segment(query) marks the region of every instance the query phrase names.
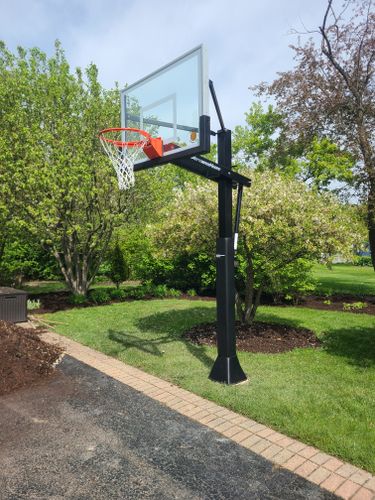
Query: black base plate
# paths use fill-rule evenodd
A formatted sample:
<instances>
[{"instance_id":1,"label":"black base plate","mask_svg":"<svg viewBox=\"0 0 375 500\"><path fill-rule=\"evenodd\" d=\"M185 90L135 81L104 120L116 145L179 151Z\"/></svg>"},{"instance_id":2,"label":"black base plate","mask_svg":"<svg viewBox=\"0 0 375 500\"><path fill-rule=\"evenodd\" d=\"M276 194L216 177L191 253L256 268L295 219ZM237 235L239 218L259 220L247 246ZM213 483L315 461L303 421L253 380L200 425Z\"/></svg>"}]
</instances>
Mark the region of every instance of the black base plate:
<instances>
[{"instance_id":1,"label":"black base plate","mask_svg":"<svg viewBox=\"0 0 375 500\"><path fill-rule=\"evenodd\" d=\"M237 384L243 382L247 380L247 378L241 367L237 356L229 357L222 357L218 356L216 360L210 373L209 378L214 381L223 383L228 384Z\"/></svg>"}]
</instances>

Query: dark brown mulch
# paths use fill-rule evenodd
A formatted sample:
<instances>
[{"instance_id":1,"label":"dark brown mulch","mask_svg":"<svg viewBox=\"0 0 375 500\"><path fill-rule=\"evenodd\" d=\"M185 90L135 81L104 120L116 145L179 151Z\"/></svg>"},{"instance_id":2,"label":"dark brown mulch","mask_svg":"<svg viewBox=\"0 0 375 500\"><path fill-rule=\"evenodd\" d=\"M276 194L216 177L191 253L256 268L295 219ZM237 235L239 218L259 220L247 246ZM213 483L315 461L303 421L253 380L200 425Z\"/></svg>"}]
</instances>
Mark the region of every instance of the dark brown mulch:
<instances>
[{"instance_id":1,"label":"dark brown mulch","mask_svg":"<svg viewBox=\"0 0 375 500\"><path fill-rule=\"evenodd\" d=\"M0 321L0 395L9 393L19 388L27 386L53 373L54 369L53 363L57 360L62 353L62 349L56 346L53 346L41 340L37 331L32 329L26 329L9 322Z\"/></svg>"},{"instance_id":2,"label":"dark brown mulch","mask_svg":"<svg viewBox=\"0 0 375 500\"><path fill-rule=\"evenodd\" d=\"M323 310L344 311L344 304L361 302L365 303L365 307L357 309L355 307L347 309L348 312L370 314L375 315L375 296L363 296L363 297L344 295L334 295L328 298L313 295L305 297L297 307L305 307ZM58 292L35 295L32 298L41 300L41 307L33 312L40 314L53 312L70 309L74 307L89 307L93 305L89 303L78 305L72 305L69 301L69 292ZM207 296L190 296L186 294L182 294L180 298L183 299L203 301L216 301L215 297ZM291 303L275 303L272 298L265 296L262 300L262 304L284 306L290 307ZM154 298L150 296L144 298L151 300ZM135 299L126 299L126 301L131 301ZM111 302L119 302L115 300Z\"/></svg>"},{"instance_id":3,"label":"dark brown mulch","mask_svg":"<svg viewBox=\"0 0 375 500\"><path fill-rule=\"evenodd\" d=\"M315 309L341 311L341 312L362 313L375 315L375 296L365 296L335 295L331 296L328 298L313 295L304 298L299 306L302 307L306 307ZM356 308L356 304L360 304L361 302L364 307ZM348 304L352 304L351 308Z\"/></svg>"},{"instance_id":4,"label":"dark brown mulch","mask_svg":"<svg viewBox=\"0 0 375 500\"><path fill-rule=\"evenodd\" d=\"M316 348L321 346L321 342L312 331L304 328L293 327L289 326L256 322L251 325L243 325L237 321L236 325L237 333L237 350L256 353L280 353L293 350L295 348ZM196 326L184 333L183 336L195 344L200 345L216 345L216 323L205 323Z\"/></svg>"},{"instance_id":5,"label":"dark brown mulch","mask_svg":"<svg viewBox=\"0 0 375 500\"><path fill-rule=\"evenodd\" d=\"M70 309L74 307L69 301L69 297L70 293L65 291L59 292L46 293L38 295L33 296L30 298L40 300L41 304L40 308L33 311L35 313L41 314L48 313ZM85 307L85 304L81 305Z\"/></svg>"}]
</instances>

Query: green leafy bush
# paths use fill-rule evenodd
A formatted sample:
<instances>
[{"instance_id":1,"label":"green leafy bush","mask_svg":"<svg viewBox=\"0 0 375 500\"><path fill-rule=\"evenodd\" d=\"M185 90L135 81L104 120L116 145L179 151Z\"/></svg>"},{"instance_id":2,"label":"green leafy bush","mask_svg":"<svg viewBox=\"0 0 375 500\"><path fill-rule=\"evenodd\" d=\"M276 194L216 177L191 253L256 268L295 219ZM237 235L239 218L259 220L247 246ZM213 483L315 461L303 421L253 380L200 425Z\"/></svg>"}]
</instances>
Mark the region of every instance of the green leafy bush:
<instances>
[{"instance_id":1,"label":"green leafy bush","mask_svg":"<svg viewBox=\"0 0 375 500\"><path fill-rule=\"evenodd\" d=\"M106 260L107 261L102 262L100 266L99 267L95 280L98 281L98 279L100 280L101 278L108 279L109 274L111 270L111 266L110 262Z\"/></svg>"},{"instance_id":2,"label":"green leafy bush","mask_svg":"<svg viewBox=\"0 0 375 500\"><path fill-rule=\"evenodd\" d=\"M76 294L71 294L68 298L69 303L73 305L80 305L88 303L88 299L84 295Z\"/></svg>"},{"instance_id":3,"label":"green leafy bush","mask_svg":"<svg viewBox=\"0 0 375 500\"><path fill-rule=\"evenodd\" d=\"M343 310L346 311L350 311L361 310L368 306L366 302L357 301L359 302L349 303L343 303Z\"/></svg>"},{"instance_id":4,"label":"green leafy bush","mask_svg":"<svg viewBox=\"0 0 375 500\"><path fill-rule=\"evenodd\" d=\"M152 296L156 298L164 298L168 296L168 288L165 284L161 284L159 285L153 286L149 288L149 291Z\"/></svg>"},{"instance_id":5,"label":"green leafy bush","mask_svg":"<svg viewBox=\"0 0 375 500\"><path fill-rule=\"evenodd\" d=\"M101 304L106 303L110 301L110 296L107 290L103 289L95 289L90 291L89 296L89 300L94 303L97 304Z\"/></svg>"},{"instance_id":6,"label":"green leafy bush","mask_svg":"<svg viewBox=\"0 0 375 500\"><path fill-rule=\"evenodd\" d=\"M127 298L137 300L156 298L179 297L181 296L181 291L173 288L169 288L164 284L159 285L155 285L150 282L147 282L140 286L130 287L124 290L124 296Z\"/></svg>"},{"instance_id":7,"label":"green leafy bush","mask_svg":"<svg viewBox=\"0 0 375 500\"><path fill-rule=\"evenodd\" d=\"M316 282L311 273L313 262L303 259L298 259L282 267L282 272L275 270L270 277L268 286L265 287L265 291L270 293L274 298L275 302L283 301L283 299L290 300L295 306L299 303L302 297L311 293L315 290Z\"/></svg>"},{"instance_id":8,"label":"green leafy bush","mask_svg":"<svg viewBox=\"0 0 375 500\"><path fill-rule=\"evenodd\" d=\"M116 289L112 289L109 293L111 298L115 300L123 300L126 298L126 294L123 289L117 288Z\"/></svg>"},{"instance_id":9,"label":"green leafy bush","mask_svg":"<svg viewBox=\"0 0 375 500\"><path fill-rule=\"evenodd\" d=\"M354 260L353 264L356 266L360 266L363 267L368 266L372 266L372 263L371 256L359 256Z\"/></svg>"},{"instance_id":10,"label":"green leafy bush","mask_svg":"<svg viewBox=\"0 0 375 500\"><path fill-rule=\"evenodd\" d=\"M216 270L216 266L213 255L205 252L191 253L181 252L169 258L161 257L150 257L144 263L141 274L141 279L149 281L156 285L164 284L169 288L173 288L185 291L192 289L198 290L202 294L215 294Z\"/></svg>"},{"instance_id":11,"label":"green leafy bush","mask_svg":"<svg viewBox=\"0 0 375 500\"><path fill-rule=\"evenodd\" d=\"M188 296L193 297L197 295L197 291L196 293L195 289L188 289L186 293L187 293Z\"/></svg>"},{"instance_id":12,"label":"green leafy bush","mask_svg":"<svg viewBox=\"0 0 375 500\"><path fill-rule=\"evenodd\" d=\"M0 282L3 284L15 284L19 287L24 280L33 279L51 280L56 278L60 279L61 275L55 261L39 244L32 241L24 240L16 235L14 240L7 243L5 246L0 265Z\"/></svg>"},{"instance_id":13,"label":"green leafy bush","mask_svg":"<svg viewBox=\"0 0 375 500\"><path fill-rule=\"evenodd\" d=\"M136 300L140 300L145 298L148 293L148 289L146 287L142 286L138 287L135 287L131 289L127 290L126 295L128 298Z\"/></svg>"},{"instance_id":14,"label":"green leafy bush","mask_svg":"<svg viewBox=\"0 0 375 500\"><path fill-rule=\"evenodd\" d=\"M114 248L110 255L110 269L108 275L111 280L116 286L118 289L120 284L128 279L130 274L129 267L124 257L124 255L118 243L117 242Z\"/></svg>"},{"instance_id":15,"label":"green leafy bush","mask_svg":"<svg viewBox=\"0 0 375 500\"><path fill-rule=\"evenodd\" d=\"M295 302L303 295L313 290L314 286L310 273L312 263L323 256L326 261L333 255L339 254L346 258L363 239L362 228L347 206L343 205L330 193L319 193L308 188L303 182L271 172L251 172L254 181L252 190L245 190L242 201L241 232L237 257L239 265L236 269L238 294L236 304L239 318L246 323L253 321L263 292L271 293L280 298L287 296ZM186 189L177 195L162 222L152 228L157 254L172 263L173 275L162 277L167 286L184 290L194 288L200 292L203 279L213 287L215 280L215 239L217 235L217 207L216 188L210 184L202 183L191 189ZM198 282L194 283L190 278L196 276ZM176 279L176 284L171 282L170 277Z\"/></svg>"}]
</instances>

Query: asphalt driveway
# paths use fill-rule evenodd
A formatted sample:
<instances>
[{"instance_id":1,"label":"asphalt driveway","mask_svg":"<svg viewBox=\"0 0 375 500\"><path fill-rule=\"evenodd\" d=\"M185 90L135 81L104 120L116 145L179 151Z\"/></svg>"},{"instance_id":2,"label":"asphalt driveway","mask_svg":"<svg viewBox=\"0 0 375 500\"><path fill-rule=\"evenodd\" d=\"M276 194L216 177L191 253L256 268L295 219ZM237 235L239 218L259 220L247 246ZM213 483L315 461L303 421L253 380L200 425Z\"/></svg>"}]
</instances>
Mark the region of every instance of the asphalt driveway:
<instances>
[{"instance_id":1,"label":"asphalt driveway","mask_svg":"<svg viewBox=\"0 0 375 500\"><path fill-rule=\"evenodd\" d=\"M337 498L291 472L277 468L265 459L245 449L215 432L171 410L125 385L66 355L59 367L59 373L47 381L28 389L21 390L0 399L0 499L7 499L180 499L330 499Z\"/></svg>"}]
</instances>

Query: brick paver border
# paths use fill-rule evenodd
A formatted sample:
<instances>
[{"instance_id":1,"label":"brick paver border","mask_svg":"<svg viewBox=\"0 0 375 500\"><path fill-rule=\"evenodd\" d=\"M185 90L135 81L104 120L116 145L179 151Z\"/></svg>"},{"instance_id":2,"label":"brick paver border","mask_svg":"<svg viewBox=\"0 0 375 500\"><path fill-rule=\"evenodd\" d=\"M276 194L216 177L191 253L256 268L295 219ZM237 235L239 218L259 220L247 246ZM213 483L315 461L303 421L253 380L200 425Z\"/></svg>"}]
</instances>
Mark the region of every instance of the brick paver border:
<instances>
[{"instance_id":1,"label":"brick paver border","mask_svg":"<svg viewBox=\"0 0 375 500\"><path fill-rule=\"evenodd\" d=\"M313 447L291 438L248 418L242 416L179 387L76 342L53 332L44 332L43 340L53 343L57 343L65 348L67 354L119 381L178 412L218 432L229 439L273 462L275 466L287 469L312 482L344 499L357 500L375 500L375 477L366 471L344 462Z\"/></svg>"}]
</instances>

